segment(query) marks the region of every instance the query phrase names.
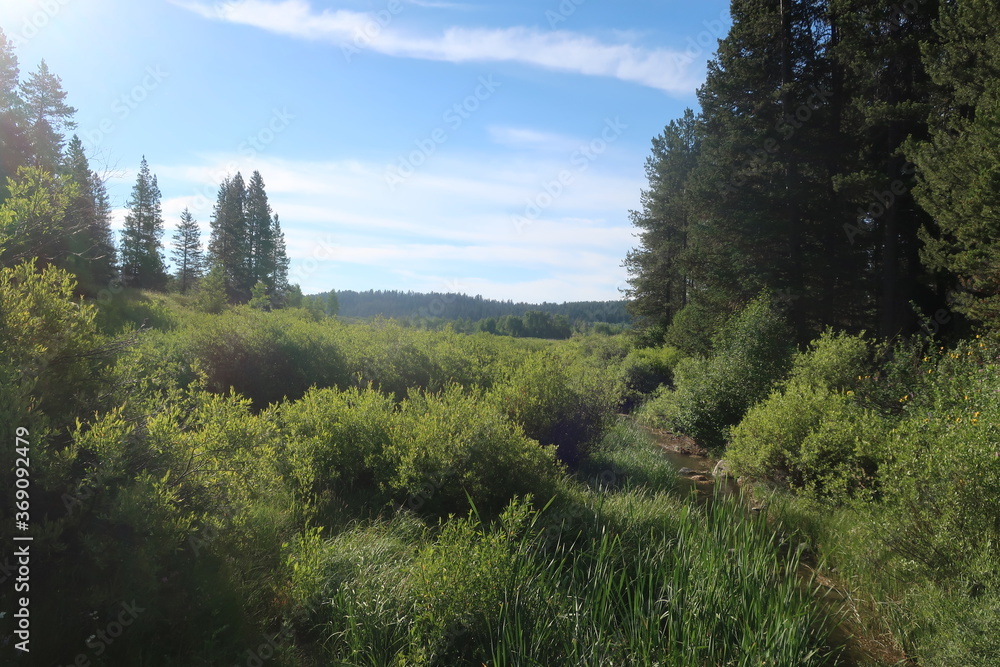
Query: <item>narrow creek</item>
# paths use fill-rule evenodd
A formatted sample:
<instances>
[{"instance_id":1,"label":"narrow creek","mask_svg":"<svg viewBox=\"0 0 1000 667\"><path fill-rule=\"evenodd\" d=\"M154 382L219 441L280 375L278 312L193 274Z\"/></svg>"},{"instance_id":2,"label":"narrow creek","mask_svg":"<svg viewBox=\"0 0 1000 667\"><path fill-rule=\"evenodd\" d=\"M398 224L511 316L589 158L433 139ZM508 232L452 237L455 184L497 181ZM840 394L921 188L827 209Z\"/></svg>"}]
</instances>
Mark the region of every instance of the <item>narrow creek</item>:
<instances>
[{"instance_id":1,"label":"narrow creek","mask_svg":"<svg viewBox=\"0 0 1000 667\"><path fill-rule=\"evenodd\" d=\"M879 642L870 642L863 637L855 615L843 611L853 607L851 596L833 581L819 573L814 563L800 562L798 568L798 576L802 586L819 600L832 616L841 616L841 622L836 625L829 640L832 645L845 647L836 664L841 665L882 664L897 664L903 656L890 650L883 651L877 650ZM719 460L712 457L689 438L664 431L642 427L650 434L668 462L678 471L679 484L682 491L695 491L700 502L709 502L718 494L725 496L738 496L742 492L734 477L726 475L714 476L714 472ZM754 511L759 511L758 507L749 507Z\"/></svg>"},{"instance_id":2,"label":"narrow creek","mask_svg":"<svg viewBox=\"0 0 1000 667\"><path fill-rule=\"evenodd\" d=\"M682 490L694 490L700 498L706 500L712 498L717 491L726 496L739 494L739 487L733 478L728 476L716 477L713 473L718 462L689 438L664 431L646 428L653 438L654 443L659 447L667 461L678 471L679 483Z\"/></svg>"}]
</instances>

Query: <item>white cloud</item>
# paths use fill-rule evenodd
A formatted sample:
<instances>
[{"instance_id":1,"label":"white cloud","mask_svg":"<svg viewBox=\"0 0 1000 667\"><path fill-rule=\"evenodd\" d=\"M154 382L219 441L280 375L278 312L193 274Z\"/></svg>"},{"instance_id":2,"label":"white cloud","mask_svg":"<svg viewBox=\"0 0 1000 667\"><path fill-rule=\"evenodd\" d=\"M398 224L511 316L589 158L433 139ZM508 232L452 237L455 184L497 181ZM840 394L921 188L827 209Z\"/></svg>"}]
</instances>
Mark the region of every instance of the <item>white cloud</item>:
<instances>
[{"instance_id":1,"label":"white cloud","mask_svg":"<svg viewBox=\"0 0 1000 667\"><path fill-rule=\"evenodd\" d=\"M191 0L171 0L176 4L205 18L250 26L280 34L303 39L328 41L351 48L368 49L390 56L457 63L468 62L512 62L586 75L612 77L680 95L690 95L699 82L694 70L692 59L681 50L639 47L627 42L608 44L586 35L563 30L547 31L532 27L484 28L450 27L438 35L411 34L397 27L397 15L387 11L380 15L344 10L316 12L306 0L236 0L211 5Z\"/></svg>"},{"instance_id":2,"label":"white cloud","mask_svg":"<svg viewBox=\"0 0 1000 667\"><path fill-rule=\"evenodd\" d=\"M565 155L528 160L519 157L485 160L470 155L441 156L392 194L386 186L381 165L353 161L293 161L265 155L252 165L239 165L245 174L257 168L263 175L273 210L280 214L292 263L292 277L307 293L325 290L332 284L344 289L397 288L443 291L442 277L471 285L472 293L530 301L616 298L615 287L625 279L620 263L635 241L626 211L636 206L642 183L619 175L614 164L595 161L586 172L574 173L575 181L541 215L519 228L513 223L527 199L534 196L544 182L566 165ZM224 174L235 156L213 155L194 165L153 164L164 194L163 208L168 230L174 227L180 211L189 206L202 226L203 242L208 240L211 211L220 172Z\"/></svg>"},{"instance_id":3,"label":"white cloud","mask_svg":"<svg viewBox=\"0 0 1000 667\"><path fill-rule=\"evenodd\" d=\"M490 137L495 143L513 148L525 148L542 151L561 152L569 154L578 149L587 142L567 136L525 128L493 125L488 128Z\"/></svg>"}]
</instances>

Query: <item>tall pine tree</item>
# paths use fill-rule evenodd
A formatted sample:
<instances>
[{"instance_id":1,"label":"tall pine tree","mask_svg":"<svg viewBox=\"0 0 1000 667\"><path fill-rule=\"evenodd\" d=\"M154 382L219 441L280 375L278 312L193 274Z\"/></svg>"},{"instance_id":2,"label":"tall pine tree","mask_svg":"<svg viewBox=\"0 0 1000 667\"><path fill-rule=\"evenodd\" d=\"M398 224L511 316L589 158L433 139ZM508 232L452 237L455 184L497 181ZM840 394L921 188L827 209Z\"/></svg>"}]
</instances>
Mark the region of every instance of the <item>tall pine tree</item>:
<instances>
[{"instance_id":1,"label":"tall pine tree","mask_svg":"<svg viewBox=\"0 0 1000 667\"><path fill-rule=\"evenodd\" d=\"M8 39L0 28L0 204L9 196L6 179L15 177L19 166L23 166L26 152L24 133L24 106L19 93L19 79L20 73L18 59L14 51L13 45Z\"/></svg>"},{"instance_id":2,"label":"tall pine tree","mask_svg":"<svg viewBox=\"0 0 1000 667\"><path fill-rule=\"evenodd\" d=\"M686 304L688 297L688 280L684 266L688 229L692 215L690 199L687 194L688 177L697 162L699 147L698 122L691 110L687 110L681 120L671 122L660 136L653 139L653 151L646 163L646 174L650 188L641 193L642 210L630 212L632 223L639 228L640 247L629 253L624 263L630 274L627 296L630 300L630 310L647 326L663 330Z\"/></svg>"},{"instance_id":3,"label":"tall pine tree","mask_svg":"<svg viewBox=\"0 0 1000 667\"><path fill-rule=\"evenodd\" d=\"M90 168L82 143L75 134L68 144L62 170L77 187L76 194L69 206L67 229L70 256L68 269L77 275L80 289L85 293L92 294L109 283L115 275L115 251L111 229L110 209L104 183Z\"/></svg>"},{"instance_id":4,"label":"tall pine tree","mask_svg":"<svg viewBox=\"0 0 1000 667\"><path fill-rule=\"evenodd\" d=\"M167 275L162 254L162 237L164 230L161 208L161 195L155 175L151 174L145 157L143 157L136 183L127 204L128 210L122 235L121 250L121 268L123 281L127 286L161 290L165 288Z\"/></svg>"},{"instance_id":5,"label":"tall pine tree","mask_svg":"<svg viewBox=\"0 0 1000 667\"><path fill-rule=\"evenodd\" d=\"M31 153L29 159L30 163L52 172L56 171L61 160L63 149L65 131L75 128L76 124L72 119L77 110L66 103L66 93L62 88L61 79L50 71L45 61L42 59L37 71L32 73L26 82L21 85L21 91L27 123L27 135Z\"/></svg>"},{"instance_id":6,"label":"tall pine tree","mask_svg":"<svg viewBox=\"0 0 1000 667\"><path fill-rule=\"evenodd\" d=\"M179 291L184 295L194 286L202 274L203 262L200 234L200 228L189 210L185 208L181 215L180 223L173 237L173 246L172 255L176 268L176 280Z\"/></svg>"},{"instance_id":7,"label":"tall pine tree","mask_svg":"<svg viewBox=\"0 0 1000 667\"><path fill-rule=\"evenodd\" d=\"M920 185L915 191L916 200L931 216L934 222L922 231L924 264L945 277L957 311L994 327L1000 326L1000 42L995 27L1000 21L1000 7L992 0L967 0L943 5L937 28L940 43L927 45L924 58L934 83L929 140L909 142L908 154L916 164Z\"/></svg>"},{"instance_id":8,"label":"tall pine tree","mask_svg":"<svg viewBox=\"0 0 1000 667\"><path fill-rule=\"evenodd\" d=\"M288 259L278 216L271 211L261 174L255 170L247 186L240 175L226 179L220 188L211 223L210 258L211 265L221 267L226 283L229 300L244 302L250 298L251 292L258 283L264 283L268 296L275 305L282 304L287 286Z\"/></svg>"},{"instance_id":9,"label":"tall pine tree","mask_svg":"<svg viewBox=\"0 0 1000 667\"><path fill-rule=\"evenodd\" d=\"M688 264L698 300L737 306L767 288L783 297L800 338L809 338L844 306L821 297L830 281L823 270L840 265L838 254L831 257L822 240L835 225L836 202L832 201L829 147L838 145L835 115L831 113L832 83L831 66L825 57L831 37L823 2L812 0L735 0L732 5L733 26L709 66L707 81L699 91L704 129L700 158L691 175L689 188L696 217L691 223L688 238Z\"/></svg>"},{"instance_id":10,"label":"tall pine tree","mask_svg":"<svg viewBox=\"0 0 1000 667\"><path fill-rule=\"evenodd\" d=\"M274 285L273 283L275 270L274 261L273 213L269 204L262 177L259 171L254 171L248 185L245 216L247 227L247 263L248 279L254 283L263 282L267 285L269 295L273 296Z\"/></svg>"},{"instance_id":11,"label":"tall pine tree","mask_svg":"<svg viewBox=\"0 0 1000 667\"><path fill-rule=\"evenodd\" d=\"M228 299L245 303L249 298L252 285L249 270L249 252L248 229L246 217L246 188L241 174L237 173L234 177L226 179L220 187L211 222L211 234L209 246L210 264L219 267L223 275Z\"/></svg>"},{"instance_id":12,"label":"tall pine tree","mask_svg":"<svg viewBox=\"0 0 1000 667\"><path fill-rule=\"evenodd\" d=\"M852 215L842 226L849 243L866 258L857 280L863 283L878 315L870 327L886 338L915 331L918 321L911 302L933 312L941 303L919 258L919 232L931 219L913 200L914 174L902 150L908 136L920 141L926 136L930 81L921 57L921 47L936 42L933 27L941 1L928 0L918 3L900 3L896 0L830 0L830 12L839 31L831 56L843 72L843 120L844 166L836 181L838 195L852 206Z\"/></svg>"},{"instance_id":13,"label":"tall pine tree","mask_svg":"<svg viewBox=\"0 0 1000 667\"><path fill-rule=\"evenodd\" d=\"M278 214L273 215L271 229L271 237L272 241L270 265L273 269L270 285L274 296L274 303L279 306L285 304L289 286L288 279L289 259L287 255L286 246Z\"/></svg>"}]
</instances>

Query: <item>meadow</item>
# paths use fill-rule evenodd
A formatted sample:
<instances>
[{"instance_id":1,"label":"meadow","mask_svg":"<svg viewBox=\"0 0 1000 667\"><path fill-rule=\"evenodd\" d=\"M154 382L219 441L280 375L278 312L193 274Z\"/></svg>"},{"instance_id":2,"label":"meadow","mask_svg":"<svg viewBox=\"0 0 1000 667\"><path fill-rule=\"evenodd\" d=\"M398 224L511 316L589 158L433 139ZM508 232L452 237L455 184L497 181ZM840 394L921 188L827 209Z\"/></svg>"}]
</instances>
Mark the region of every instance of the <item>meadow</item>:
<instances>
[{"instance_id":1,"label":"meadow","mask_svg":"<svg viewBox=\"0 0 1000 667\"><path fill-rule=\"evenodd\" d=\"M36 576L32 589L37 664L150 665L384 665L835 664L839 651L828 640L836 614L798 573L801 547L735 498L704 504L678 490L676 473L656 449L645 429L621 414L671 378L676 350L636 348L628 336L580 335L557 341L413 329L385 319L349 324L302 309L266 312L241 305L208 315L177 295L132 291L98 305L76 301L67 275L53 268L40 273L27 267L2 270L4 314L3 421L29 429L33 443L32 492ZM127 627L114 626L124 604L141 611Z\"/></svg>"}]
</instances>

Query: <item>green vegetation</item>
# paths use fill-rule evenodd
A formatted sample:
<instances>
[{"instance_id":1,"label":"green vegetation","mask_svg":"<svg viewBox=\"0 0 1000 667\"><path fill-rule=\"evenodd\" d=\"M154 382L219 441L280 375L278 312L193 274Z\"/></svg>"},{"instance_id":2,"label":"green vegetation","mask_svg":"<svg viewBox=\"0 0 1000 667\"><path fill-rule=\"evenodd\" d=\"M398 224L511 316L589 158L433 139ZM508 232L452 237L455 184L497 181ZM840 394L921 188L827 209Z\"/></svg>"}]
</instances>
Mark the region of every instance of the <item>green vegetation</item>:
<instances>
[{"instance_id":1,"label":"green vegetation","mask_svg":"<svg viewBox=\"0 0 1000 667\"><path fill-rule=\"evenodd\" d=\"M259 174L229 177L220 189L205 266L196 224L187 214L177 240L180 265L172 293L162 256L157 180L144 165L133 193L122 246L112 247L107 196L76 139L64 141L74 111L45 63L23 85L10 44L0 32L0 122L16 140L0 144L0 365L0 426L30 442L32 559L33 658L44 664L86 661L95 665L341 664L364 665L993 665L1000 652L1000 392L996 200L997 9L985 0L916 3L815 1L764 3L739 0L693 111L654 140L642 210L632 214L642 245L626 258L637 328L624 333L619 304L519 304L396 292L307 296L288 282L284 238ZM640 425L686 435L724 459L746 493L738 498L683 496L676 475ZM22 490L5 484L0 492L0 541L11 544ZM138 615L127 634L94 644L125 606ZM389 304L408 319L355 319ZM0 465L11 471L20 452L5 446ZM3 616L0 635L11 638L15 619Z\"/></svg>"},{"instance_id":2,"label":"green vegetation","mask_svg":"<svg viewBox=\"0 0 1000 667\"><path fill-rule=\"evenodd\" d=\"M769 512L782 532L809 544L807 555L846 597L849 617L844 630L859 635L867 644L868 658L892 662L907 656L929 665L995 664L1000 561L1000 453L997 446L1000 417L997 339L985 334L946 347L919 336L887 345L863 336L828 331L794 356L745 354L747 350L777 349L782 338L763 328L745 326L762 312L760 299L722 327L709 358L684 359L675 369L674 387L662 386L636 413L650 425L671 427L715 448ZM749 397L735 390L748 387L752 369L763 368L755 359L785 360ZM758 336L758 345L731 346L734 330L747 332L746 342ZM735 368L743 373L739 382L726 382L724 368Z\"/></svg>"},{"instance_id":3,"label":"green vegetation","mask_svg":"<svg viewBox=\"0 0 1000 667\"><path fill-rule=\"evenodd\" d=\"M40 660L63 663L83 651L94 664L232 664L271 638L274 664L606 664L611 659L664 664L828 664L837 649L828 643L829 613L797 575L798 551L762 519L749 517L737 501L720 499L706 509L677 494L674 471L639 428L615 415L622 402L668 376L677 351L633 350L627 340L596 335L561 342L416 330L384 320L352 325L299 308L268 312L243 304L216 314L201 313L187 297L128 290L98 310L74 302L72 280L57 268L40 273L29 263L0 271L4 308L4 377L23 380L4 384L3 421L30 429L33 452L34 563L53 572L33 588L35 616L63 620L36 630ZM132 600L144 610L129 633L97 655L86 642ZM139 318L160 326L138 334L132 327Z\"/></svg>"}]
</instances>

